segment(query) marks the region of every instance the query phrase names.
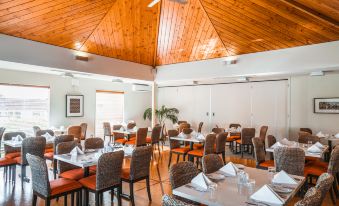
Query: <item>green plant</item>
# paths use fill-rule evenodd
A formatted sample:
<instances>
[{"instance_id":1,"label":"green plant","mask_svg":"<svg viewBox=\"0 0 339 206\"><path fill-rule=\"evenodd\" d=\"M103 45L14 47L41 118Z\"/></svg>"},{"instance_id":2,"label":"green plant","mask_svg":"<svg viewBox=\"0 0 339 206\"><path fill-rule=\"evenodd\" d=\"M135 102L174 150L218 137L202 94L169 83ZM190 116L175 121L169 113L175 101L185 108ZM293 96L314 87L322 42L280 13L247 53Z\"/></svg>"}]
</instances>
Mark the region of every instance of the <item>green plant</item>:
<instances>
[{"instance_id":1,"label":"green plant","mask_svg":"<svg viewBox=\"0 0 339 206\"><path fill-rule=\"evenodd\" d=\"M177 115L179 114L179 110L175 108L166 108L163 104L162 107L158 109L155 110L155 113L158 121L160 125L163 125L166 120L168 119L168 120L172 121L173 124L179 121ZM152 110L153 109L150 108L146 109L143 115L144 120L146 120L147 119L151 121L152 117Z\"/></svg>"}]
</instances>

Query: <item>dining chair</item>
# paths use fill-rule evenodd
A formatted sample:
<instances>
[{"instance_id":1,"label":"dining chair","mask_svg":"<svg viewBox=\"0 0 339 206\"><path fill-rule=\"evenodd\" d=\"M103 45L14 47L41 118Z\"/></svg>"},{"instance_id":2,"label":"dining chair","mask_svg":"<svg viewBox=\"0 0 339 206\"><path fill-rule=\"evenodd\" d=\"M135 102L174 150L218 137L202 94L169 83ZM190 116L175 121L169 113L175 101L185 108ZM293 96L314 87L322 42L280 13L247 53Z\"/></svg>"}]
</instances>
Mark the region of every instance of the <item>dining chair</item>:
<instances>
[{"instance_id":1,"label":"dining chair","mask_svg":"<svg viewBox=\"0 0 339 206\"><path fill-rule=\"evenodd\" d=\"M12 181L13 185L15 185L15 181L16 173L15 168L16 170L16 163L17 163L14 159L8 158L0 158L0 168L4 168L3 175L3 182Z\"/></svg>"},{"instance_id":2,"label":"dining chair","mask_svg":"<svg viewBox=\"0 0 339 206\"><path fill-rule=\"evenodd\" d=\"M178 130L180 134L182 132L183 130L183 129L187 128L191 128L191 125L187 123L180 123L179 126Z\"/></svg>"},{"instance_id":3,"label":"dining chair","mask_svg":"<svg viewBox=\"0 0 339 206\"><path fill-rule=\"evenodd\" d=\"M148 196L148 198L150 202L152 201L150 189L150 164L152 153L152 147L150 146L142 146L140 147L136 147L134 151L132 152L132 156L130 162L130 166L128 169L127 167L122 169L122 173L121 176L122 181L125 182L129 183L130 192L130 196L124 195L125 196L129 197L129 198L133 206L135 205L134 198L134 183L142 180L146 180L146 184Z\"/></svg>"},{"instance_id":4,"label":"dining chair","mask_svg":"<svg viewBox=\"0 0 339 206\"><path fill-rule=\"evenodd\" d=\"M85 140L86 139L87 131L87 127L88 127L87 123L82 123L80 124L81 130L80 140Z\"/></svg>"},{"instance_id":5,"label":"dining chair","mask_svg":"<svg viewBox=\"0 0 339 206\"><path fill-rule=\"evenodd\" d=\"M255 128L243 128L241 134L241 139L236 140L236 153L238 153L237 151L238 145L239 145L241 156L243 159L243 155L245 148L246 146L247 148L248 153L250 150L250 148L252 148L251 151L253 151L252 137L253 139L255 136Z\"/></svg>"},{"instance_id":6,"label":"dining chair","mask_svg":"<svg viewBox=\"0 0 339 206\"><path fill-rule=\"evenodd\" d=\"M24 178L25 179L26 177L26 166L28 165L27 156L25 155L29 154L37 156L41 158L44 158L44 154L46 143L46 139L43 137L28 137L30 138L25 138L22 142L21 151L21 155L15 158L14 159L21 168L21 182L23 187Z\"/></svg>"},{"instance_id":7,"label":"dining chair","mask_svg":"<svg viewBox=\"0 0 339 206\"><path fill-rule=\"evenodd\" d=\"M52 136L54 136L55 135L53 131L49 129L45 129L47 130L38 130L36 133L36 137L42 137L42 135L45 135L47 133ZM53 152L53 143L48 144L46 143L45 153Z\"/></svg>"},{"instance_id":8,"label":"dining chair","mask_svg":"<svg viewBox=\"0 0 339 206\"><path fill-rule=\"evenodd\" d=\"M162 197L162 206L194 206L188 203L186 203L174 197L170 196L166 194Z\"/></svg>"},{"instance_id":9,"label":"dining chair","mask_svg":"<svg viewBox=\"0 0 339 206\"><path fill-rule=\"evenodd\" d=\"M226 162L225 157L226 154L225 149L226 140L228 135L228 132L223 132L218 134L217 133L216 138L215 153L219 155L220 153L222 156L222 158L224 163Z\"/></svg>"},{"instance_id":10,"label":"dining chair","mask_svg":"<svg viewBox=\"0 0 339 206\"><path fill-rule=\"evenodd\" d=\"M126 142L125 144L129 145L133 145L137 147L141 146L145 146L146 144L146 140L148 132L148 128L138 128L135 139L131 140Z\"/></svg>"},{"instance_id":11,"label":"dining chair","mask_svg":"<svg viewBox=\"0 0 339 206\"><path fill-rule=\"evenodd\" d=\"M202 129L204 122L200 122L198 126L198 133L201 133L202 131Z\"/></svg>"},{"instance_id":12,"label":"dining chair","mask_svg":"<svg viewBox=\"0 0 339 206\"><path fill-rule=\"evenodd\" d=\"M146 143L152 146L153 151L154 150L156 145L158 146L158 152L160 157L160 137L162 129L162 127L160 126L156 126L152 128L151 136L146 138Z\"/></svg>"},{"instance_id":13,"label":"dining chair","mask_svg":"<svg viewBox=\"0 0 339 206\"><path fill-rule=\"evenodd\" d=\"M265 153L267 152L265 151L266 145L266 135L268 130L268 126L262 126L260 129L259 137L260 139L263 143L263 145Z\"/></svg>"},{"instance_id":14,"label":"dining chair","mask_svg":"<svg viewBox=\"0 0 339 206\"><path fill-rule=\"evenodd\" d=\"M129 122L127 125L127 129L129 130L133 129L136 125L136 123L134 122Z\"/></svg>"},{"instance_id":15,"label":"dining chair","mask_svg":"<svg viewBox=\"0 0 339 206\"><path fill-rule=\"evenodd\" d=\"M202 149L195 149L188 152L187 154L190 160L191 159L196 159L197 168L199 166L200 160L202 157L208 154L212 154L215 153L215 149L216 135L214 134L208 134L205 139L204 148Z\"/></svg>"},{"instance_id":16,"label":"dining chair","mask_svg":"<svg viewBox=\"0 0 339 206\"><path fill-rule=\"evenodd\" d=\"M178 124L179 125L183 123L188 123L188 122L184 120L180 120L177 122Z\"/></svg>"},{"instance_id":17,"label":"dining chair","mask_svg":"<svg viewBox=\"0 0 339 206\"><path fill-rule=\"evenodd\" d=\"M261 138L257 137L253 137L255 138L252 138L252 141L254 149L254 154L256 162L256 168L263 169L268 169L268 167L274 167L274 160L265 160L264 143L265 142L262 142Z\"/></svg>"},{"instance_id":18,"label":"dining chair","mask_svg":"<svg viewBox=\"0 0 339 206\"><path fill-rule=\"evenodd\" d=\"M213 128L212 131L213 133L218 134L226 131L225 130L224 128L216 127L217 128Z\"/></svg>"},{"instance_id":19,"label":"dining chair","mask_svg":"<svg viewBox=\"0 0 339 206\"><path fill-rule=\"evenodd\" d=\"M312 129L308 128L300 128L301 133L302 132L306 132L312 135L313 134Z\"/></svg>"},{"instance_id":20,"label":"dining chair","mask_svg":"<svg viewBox=\"0 0 339 206\"><path fill-rule=\"evenodd\" d=\"M267 138L267 144L268 148L272 147L276 142L276 138L272 135L268 135ZM274 160L274 157L272 152L269 153L270 160Z\"/></svg>"},{"instance_id":21,"label":"dining chair","mask_svg":"<svg viewBox=\"0 0 339 206\"><path fill-rule=\"evenodd\" d=\"M105 153L100 156L98 160L97 167L97 171L96 175L94 175L80 179L79 181L85 189L85 201L86 205L89 205L89 197L88 199L89 194L87 193L91 192L95 194L95 206L103 205L102 198L103 193L107 191L111 191L111 201L115 200L114 199L114 190L117 189L117 193L118 205L121 206L121 199L120 195L122 192L121 174L122 170L122 165L124 157L124 152L122 150L114 152Z\"/></svg>"},{"instance_id":22,"label":"dining chair","mask_svg":"<svg viewBox=\"0 0 339 206\"><path fill-rule=\"evenodd\" d=\"M299 132L299 136L298 141L300 143L308 144L309 140L310 141L313 143L311 144L315 144L315 143L320 141L320 138L318 136L312 135L306 132Z\"/></svg>"},{"instance_id":23,"label":"dining chair","mask_svg":"<svg viewBox=\"0 0 339 206\"><path fill-rule=\"evenodd\" d=\"M95 138L91 138L85 139L84 145L85 149L85 150L90 149L99 149L104 148L104 143L103 139L98 137L93 137Z\"/></svg>"},{"instance_id":24,"label":"dining chair","mask_svg":"<svg viewBox=\"0 0 339 206\"><path fill-rule=\"evenodd\" d=\"M38 126L33 126L33 132L34 136L37 136L37 132L42 129Z\"/></svg>"},{"instance_id":25,"label":"dining chair","mask_svg":"<svg viewBox=\"0 0 339 206\"><path fill-rule=\"evenodd\" d=\"M75 140L77 140L80 144L81 140L81 129L83 129L79 126L70 126L69 128L68 126L67 133L69 135L73 135Z\"/></svg>"},{"instance_id":26,"label":"dining chair","mask_svg":"<svg viewBox=\"0 0 339 206\"><path fill-rule=\"evenodd\" d=\"M2 138L5 131L5 128L4 127L0 127L0 148L2 144L1 145L2 141ZM0 153L0 158L1 156L1 151Z\"/></svg>"},{"instance_id":27,"label":"dining chair","mask_svg":"<svg viewBox=\"0 0 339 206\"><path fill-rule=\"evenodd\" d=\"M230 125L229 123L229 128L236 128L241 127L241 125L237 123L231 123Z\"/></svg>"},{"instance_id":28,"label":"dining chair","mask_svg":"<svg viewBox=\"0 0 339 206\"><path fill-rule=\"evenodd\" d=\"M169 141L170 145L170 149L169 158L168 167L170 167L172 158L172 154L176 154L177 156L177 162L178 164L179 160L181 154L183 157L183 161L185 161L187 153L190 149L187 147L181 147L180 142L181 141L171 139L171 137L175 137L179 135L179 131L177 130L168 130Z\"/></svg>"},{"instance_id":29,"label":"dining chair","mask_svg":"<svg viewBox=\"0 0 339 206\"><path fill-rule=\"evenodd\" d=\"M31 154L27 154L27 160L31 168L33 196L33 201L31 205L36 206L37 202L37 196L45 200L45 205L50 206L51 200L59 197L64 196L64 205L67 205L67 194L73 194L72 197L75 193L77 194L76 203L77 206L81 206L81 193L82 185L76 181L63 178L61 178L49 181L48 175L48 171L47 166L45 160L40 157Z\"/></svg>"},{"instance_id":30,"label":"dining chair","mask_svg":"<svg viewBox=\"0 0 339 206\"><path fill-rule=\"evenodd\" d=\"M302 149L298 148L282 147L276 147L274 150L274 160L277 173L283 170L289 174L293 175L304 176L305 155L305 153Z\"/></svg>"},{"instance_id":31,"label":"dining chair","mask_svg":"<svg viewBox=\"0 0 339 206\"><path fill-rule=\"evenodd\" d=\"M20 156L21 154L21 148L16 148L6 145L4 145L5 157L8 158L15 158ZM3 140L12 140L12 138L18 136L16 135L20 135L24 140L26 138L26 134L23 132L8 132L3 135Z\"/></svg>"},{"instance_id":32,"label":"dining chair","mask_svg":"<svg viewBox=\"0 0 339 206\"><path fill-rule=\"evenodd\" d=\"M303 199L294 204L294 206L320 206L321 204L321 192L314 187L313 187L309 189L308 190L305 195Z\"/></svg>"},{"instance_id":33,"label":"dining chair","mask_svg":"<svg viewBox=\"0 0 339 206\"><path fill-rule=\"evenodd\" d=\"M161 126L160 140L162 144L162 149L163 151L163 146L164 146L167 140L167 134L168 136L165 124L161 125L163 126L159 125L160 126Z\"/></svg>"},{"instance_id":34,"label":"dining chair","mask_svg":"<svg viewBox=\"0 0 339 206\"><path fill-rule=\"evenodd\" d=\"M315 186L321 193L321 204L325 198L327 193L330 191L332 196L334 197L334 192L332 186L334 181L334 177L331 174L327 173L322 173L324 174L320 175L316 183L316 186Z\"/></svg>"},{"instance_id":35,"label":"dining chair","mask_svg":"<svg viewBox=\"0 0 339 206\"><path fill-rule=\"evenodd\" d=\"M58 175L59 177L68 179L72 180L76 180L76 181L84 177L84 169L65 162L58 160L57 161L57 167ZM57 145L56 150L56 154L58 155L65 154L69 154L72 150L74 148L77 146L81 149L81 145L76 141L71 141L73 142L62 142ZM95 173L91 170L89 171L90 175L94 174Z\"/></svg>"},{"instance_id":36,"label":"dining chair","mask_svg":"<svg viewBox=\"0 0 339 206\"><path fill-rule=\"evenodd\" d=\"M105 138L108 136L111 143L112 139L112 138L114 134L112 133L111 126L109 122L103 122L104 136L104 140L105 142Z\"/></svg>"},{"instance_id":37,"label":"dining chair","mask_svg":"<svg viewBox=\"0 0 339 206\"><path fill-rule=\"evenodd\" d=\"M125 134L120 132L113 132L113 143L116 144L116 143L124 145L127 141L125 138ZM113 125L113 130L120 130L122 127L122 125Z\"/></svg>"},{"instance_id":38,"label":"dining chair","mask_svg":"<svg viewBox=\"0 0 339 206\"><path fill-rule=\"evenodd\" d=\"M217 171L224 166L224 162L220 157L219 155L215 154L209 154L202 157L202 171L207 174L212 173Z\"/></svg>"}]
</instances>

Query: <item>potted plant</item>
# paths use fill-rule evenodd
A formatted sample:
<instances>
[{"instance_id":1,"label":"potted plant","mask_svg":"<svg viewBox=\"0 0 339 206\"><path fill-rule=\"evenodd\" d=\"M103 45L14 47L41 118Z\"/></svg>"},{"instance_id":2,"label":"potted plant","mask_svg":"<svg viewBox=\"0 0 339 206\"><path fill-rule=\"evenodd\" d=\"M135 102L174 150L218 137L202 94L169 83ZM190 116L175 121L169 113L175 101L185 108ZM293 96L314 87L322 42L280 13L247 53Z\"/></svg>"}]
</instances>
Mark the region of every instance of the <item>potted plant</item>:
<instances>
[{"instance_id":1,"label":"potted plant","mask_svg":"<svg viewBox=\"0 0 339 206\"><path fill-rule=\"evenodd\" d=\"M173 124L177 122L178 120L178 119L177 115L179 114L179 110L175 108L168 108L163 105L162 106L162 107L158 109L155 110L155 114L160 125L164 125L165 121L168 120L172 121ZM144 120L148 119L149 120L151 121L152 117L152 110L153 109L150 108L146 109L143 115Z\"/></svg>"}]
</instances>

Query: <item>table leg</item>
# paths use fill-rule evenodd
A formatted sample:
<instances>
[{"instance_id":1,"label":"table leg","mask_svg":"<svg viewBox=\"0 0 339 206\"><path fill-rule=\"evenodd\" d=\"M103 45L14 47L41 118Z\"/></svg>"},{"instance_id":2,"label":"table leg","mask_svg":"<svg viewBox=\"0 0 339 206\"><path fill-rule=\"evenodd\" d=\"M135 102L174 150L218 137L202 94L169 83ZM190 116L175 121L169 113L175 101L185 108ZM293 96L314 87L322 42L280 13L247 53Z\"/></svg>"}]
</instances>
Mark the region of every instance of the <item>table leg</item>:
<instances>
[{"instance_id":1,"label":"table leg","mask_svg":"<svg viewBox=\"0 0 339 206\"><path fill-rule=\"evenodd\" d=\"M189 161L194 162L194 157L192 156L188 156L189 160ZM190 150L193 150L193 144L195 143L191 142L190 143Z\"/></svg>"},{"instance_id":2,"label":"table leg","mask_svg":"<svg viewBox=\"0 0 339 206\"><path fill-rule=\"evenodd\" d=\"M85 167L84 170L84 177L88 177L89 175L89 167Z\"/></svg>"}]
</instances>

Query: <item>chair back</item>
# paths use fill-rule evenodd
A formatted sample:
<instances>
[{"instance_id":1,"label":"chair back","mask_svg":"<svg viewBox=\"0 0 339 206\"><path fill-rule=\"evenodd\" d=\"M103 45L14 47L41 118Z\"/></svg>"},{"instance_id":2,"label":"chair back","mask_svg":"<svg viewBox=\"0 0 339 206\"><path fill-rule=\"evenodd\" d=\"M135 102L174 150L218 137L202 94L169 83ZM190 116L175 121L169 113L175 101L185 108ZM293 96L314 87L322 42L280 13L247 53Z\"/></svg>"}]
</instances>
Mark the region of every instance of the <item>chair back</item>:
<instances>
[{"instance_id":1,"label":"chair back","mask_svg":"<svg viewBox=\"0 0 339 206\"><path fill-rule=\"evenodd\" d=\"M202 166L203 172L207 174L212 173L217 171L222 167L224 166L223 160L221 159L219 155L215 154L209 154L205 156L203 156L202 161Z\"/></svg>"},{"instance_id":2,"label":"chair back","mask_svg":"<svg viewBox=\"0 0 339 206\"><path fill-rule=\"evenodd\" d=\"M122 126L123 125L113 125L112 128L113 126L113 130L120 130Z\"/></svg>"},{"instance_id":3,"label":"chair back","mask_svg":"<svg viewBox=\"0 0 339 206\"><path fill-rule=\"evenodd\" d=\"M104 142L102 138L94 137L96 138L89 138L85 139L84 145L85 149L99 149L104 148Z\"/></svg>"},{"instance_id":4,"label":"chair back","mask_svg":"<svg viewBox=\"0 0 339 206\"><path fill-rule=\"evenodd\" d=\"M191 127L190 124L186 123L182 123L180 124L179 125L179 132L180 134L183 130L183 129L187 128L187 129Z\"/></svg>"},{"instance_id":5,"label":"chair back","mask_svg":"<svg viewBox=\"0 0 339 206\"><path fill-rule=\"evenodd\" d=\"M153 127L151 135L151 139L152 143L159 143L161 134L162 128L161 126L156 126L154 127Z\"/></svg>"},{"instance_id":6,"label":"chair back","mask_svg":"<svg viewBox=\"0 0 339 206\"><path fill-rule=\"evenodd\" d=\"M334 178L331 174L327 173L322 173L324 174L320 175L318 179L315 187L321 192L321 201L322 203L326 196L326 195L330 189L333 184L334 180Z\"/></svg>"},{"instance_id":7,"label":"chair back","mask_svg":"<svg viewBox=\"0 0 339 206\"><path fill-rule=\"evenodd\" d=\"M149 176L150 164L152 153L152 146L143 146L139 147L136 147L132 154L132 156L130 166L130 179L133 180L146 177Z\"/></svg>"},{"instance_id":8,"label":"chair back","mask_svg":"<svg viewBox=\"0 0 339 206\"><path fill-rule=\"evenodd\" d=\"M177 122L178 124L179 125L183 123L188 123L188 122L184 120L181 120Z\"/></svg>"},{"instance_id":9,"label":"chair back","mask_svg":"<svg viewBox=\"0 0 339 206\"><path fill-rule=\"evenodd\" d=\"M169 177L172 190L184 185L190 183L192 179L200 173L200 171L195 167L194 163L187 161L183 162L180 162L171 166L169 170Z\"/></svg>"},{"instance_id":10,"label":"chair back","mask_svg":"<svg viewBox=\"0 0 339 206\"><path fill-rule=\"evenodd\" d=\"M13 137L17 137L15 136L19 135L24 139L26 138L26 134L23 132L7 132L9 133L5 133L3 137L3 140L11 140L12 138ZM16 148L6 145L4 145L4 148L5 154L17 152L20 152L21 150L21 148Z\"/></svg>"},{"instance_id":11,"label":"chair back","mask_svg":"<svg viewBox=\"0 0 339 206\"><path fill-rule=\"evenodd\" d=\"M255 128L243 128L241 134L241 142L242 144L246 144L251 145L252 143L252 138L256 137L255 136Z\"/></svg>"},{"instance_id":12,"label":"chair back","mask_svg":"<svg viewBox=\"0 0 339 206\"><path fill-rule=\"evenodd\" d=\"M223 132L218 134L217 133L216 140L216 151L214 152L218 153L225 152L225 147L226 141L228 134L228 132Z\"/></svg>"},{"instance_id":13,"label":"chair back","mask_svg":"<svg viewBox=\"0 0 339 206\"><path fill-rule=\"evenodd\" d=\"M74 141L74 136L72 135L59 135L61 136L57 136L54 138L53 149L55 155L56 153L57 148L56 150L56 148L59 143L64 142L70 142Z\"/></svg>"},{"instance_id":14,"label":"chair back","mask_svg":"<svg viewBox=\"0 0 339 206\"><path fill-rule=\"evenodd\" d=\"M217 128L213 128L212 131L213 132L216 134L218 134L226 131L225 130L224 128L215 127Z\"/></svg>"},{"instance_id":15,"label":"chair back","mask_svg":"<svg viewBox=\"0 0 339 206\"><path fill-rule=\"evenodd\" d=\"M33 126L33 132L34 136L37 136L37 132L42 129L38 126Z\"/></svg>"},{"instance_id":16,"label":"chair back","mask_svg":"<svg viewBox=\"0 0 339 206\"><path fill-rule=\"evenodd\" d=\"M81 127L79 126L70 126L68 129L68 133L66 134L71 135L75 136L73 137L79 140L78 141L82 140L81 139Z\"/></svg>"},{"instance_id":17,"label":"chair back","mask_svg":"<svg viewBox=\"0 0 339 206\"><path fill-rule=\"evenodd\" d=\"M194 131L190 128L183 128L182 131L184 134L188 134L187 135L192 133Z\"/></svg>"},{"instance_id":18,"label":"chair back","mask_svg":"<svg viewBox=\"0 0 339 206\"><path fill-rule=\"evenodd\" d=\"M146 141L148 130L148 128L139 128L137 131L136 135L135 146L137 146L137 147L146 145Z\"/></svg>"},{"instance_id":19,"label":"chair back","mask_svg":"<svg viewBox=\"0 0 339 206\"><path fill-rule=\"evenodd\" d=\"M192 205L187 203L166 194L162 197L162 206L194 206Z\"/></svg>"},{"instance_id":20,"label":"chair back","mask_svg":"<svg viewBox=\"0 0 339 206\"><path fill-rule=\"evenodd\" d=\"M81 130L81 138L80 136L81 140L82 140L86 139L87 127L87 123L82 123L80 124Z\"/></svg>"},{"instance_id":21,"label":"chair back","mask_svg":"<svg viewBox=\"0 0 339 206\"><path fill-rule=\"evenodd\" d=\"M231 123L229 126L229 128L236 128L241 127L241 125L237 123Z\"/></svg>"},{"instance_id":22,"label":"chair back","mask_svg":"<svg viewBox=\"0 0 339 206\"><path fill-rule=\"evenodd\" d=\"M303 176L304 174L305 157L305 153L302 149L298 148L280 147L276 147L274 150L274 159L277 173L283 170L289 174L294 175Z\"/></svg>"},{"instance_id":23,"label":"chair back","mask_svg":"<svg viewBox=\"0 0 339 206\"><path fill-rule=\"evenodd\" d=\"M321 192L317 189L315 187L311 187L306 193L303 199L297 202L294 206L320 206L322 201L321 200Z\"/></svg>"},{"instance_id":24,"label":"chair back","mask_svg":"<svg viewBox=\"0 0 339 206\"><path fill-rule=\"evenodd\" d=\"M114 140L123 139L124 139L125 136L124 133L117 132L113 132ZM122 127L122 125L113 125L112 128L113 126L113 130L120 130ZM108 136L110 135L106 135L104 136Z\"/></svg>"},{"instance_id":25,"label":"chair back","mask_svg":"<svg viewBox=\"0 0 339 206\"><path fill-rule=\"evenodd\" d=\"M202 131L203 122L200 122L198 128L198 133L201 133Z\"/></svg>"},{"instance_id":26,"label":"chair back","mask_svg":"<svg viewBox=\"0 0 339 206\"><path fill-rule=\"evenodd\" d=\"M317 136L312 135L306 132L299 132L299 135L298 142L301 143L307 144L310 140L312 143L313 144L320 141L320 138Z\"/></svg>"},{"instance_id":27,"label":"chair back","mask_svg":"<svg viewBox=\"0 0 339 206\"><path fill-rule=\"evenodd\" d=\"M26 154L29 154L37 156L43 158L44 156L45 149L46 145L46 139L43 137L28 137L30 138L26 138L22 141L21 154L21 163L22 165L26 165L28 164L26 156Z\"/></svg>"},{"instance_id":28,"label":"chair back","mask_svg":"<svg viewBox=\"0 0 339 206\"><path fill-rule=\"evenodd\" d=\"M265 161L265 157L264 144L261 139L262 138L257 137L253 137L255 138L252 138L252 141L254 149L254 154L256 162L256 166L259 166L260 163Z\"/></svg>"},{"instance_id":29,"label":"chair back","mask_svg":"<svg viewBox=\"0 0 339 206\"><path fill-rule=\"evenodd\" d=\"M300 128L301 133L302 132L306 132L312 135L313 133L311 129L309 128Z\"/></svg>"},{"instance_id":30,"label":"chair back","mask_svg":"<svg viewBox=\"0 0 339 206\"><path fill-rule=\"evenodd\" d=\"M108 188L117 185L119 185L121 181L121 175L122 165L124 157L124 152L121 150L115 152L105 153L100 156L98 160L96 176L96 190L100 190Z\"/></svg>"},{"instance_id":31,"label":"chair back","mask_svg":"<svg viewBox=\"0 0 339 206\"><path fill-rule=\"evenodd\" d=\"M275 144L276 142L276 138L272 135L268 135L267 138L267 144L268 148L269 148Z\"/></svg>"},{"instance_id":32,"label":"chair back","mask_svg":"<svg viewBox=\"0 0 339 206\"><path fill-rule=\"evenodd\" d=\"M0 127L0 142L1 142L3 135L5 131L5 128L4 127Z\"/></svg>"},{"instance_id":33,"label":"chair back","mask_svg":"<svg viewBox=\"0 0 339 206\"><path fill-rule=\"evenodd\" d=\"M109 122L104 122L103 125L104 132L104 136L110 136L112 134L111 127Z\"/></svg>"},{"instance_id":34,"label":"chair back","mask_svg":"<svg viewBox=\"0 0 339 206\"><path fill-rule=\"evenodd\" d=\"M47 133L48 133L52 136L54 136L54 132L52 130L48 129L44 130L38 130L36 133L36 137L39 137L46 134Z\"/></svg>"},{"instance_id":35,"label":"chair back","mask_svg":"<svg viewBox=\"0 0 339 206\"><path fill-rule=\"evenodd\" d=\"M46 163L44 159L38 156L27 154L26 157L27 161L30 166L31 170L32 182L32 187L33 191L38 193L46 197L50 195L51 190L48 175L48 171Z\"/></svg>"},{"instance_id":36,"label":"chair back","mask_svg":"<svg viewBox=\"0 0 339 206\"><path fill-rule=\"evenodd\" d=\"M332 175L334 176L335 175L339 173L339 146L335 146L337 147L334 147L331 153L331 155L329 163L328 170L327 172Z\"/></svg>"},{"instance_id":37,"label":"chair back","mask_svg":"<svg viewBox=\"0 0 339 206\"><path fill-rule=\"evenodd\" d=\"M127 124L127 129L129 130L133 129L136 125L136 123L135 122L131 122Z\"/></svg>"},{"instance_id":38,"label":"chair back","mask_svg":"<svg viewBox=\"0 0 339 206\"><path fill-rule=\"evenodd\" d=\"M266 135L268 130L268 126L262 126L260 129L259 137L264 143L264 147L265 145Z\"/></svg>"},{"instance_id":39,"label":"chair back","mask_svg":"<svg viewBox=\"0 0 339 206\"><path fill-rule=\"evenodd\" d=\"M73 148L75 148L77 145L80 149L81 147L81 145L76 141L73 141L69 142L62 142L57 145L56 150L56 154L58 155L63 154L67 154L71 152ZM59 174L70 170L80 168L78 167L73 165L62 161L57 160L57 166L58 172Z\"/></svg>"},{"instance_id":40,"label":"chair back","mask_svg":"<svg viewBox=\"0 0 339 206\"><path fill-rule=\"evenodd\" d=\"M204 155L215 153L215 149L214 147L216 140L216 135L214 134L208 134L206 137L204 147Z\"/></svg>"},{"instance_id":41,"label":"chair back","mask_svg":"<svg viewBox=\"0 0 339 206\"><path fill-rule=\"evenodd\" d=\"M170 149L172 149L179 148L180 146L180 141L171 139L171 137L175 137L179 135L179 131L177 130L168 130L168 133L170 145Z\"/></svg>"}]
</instances>

